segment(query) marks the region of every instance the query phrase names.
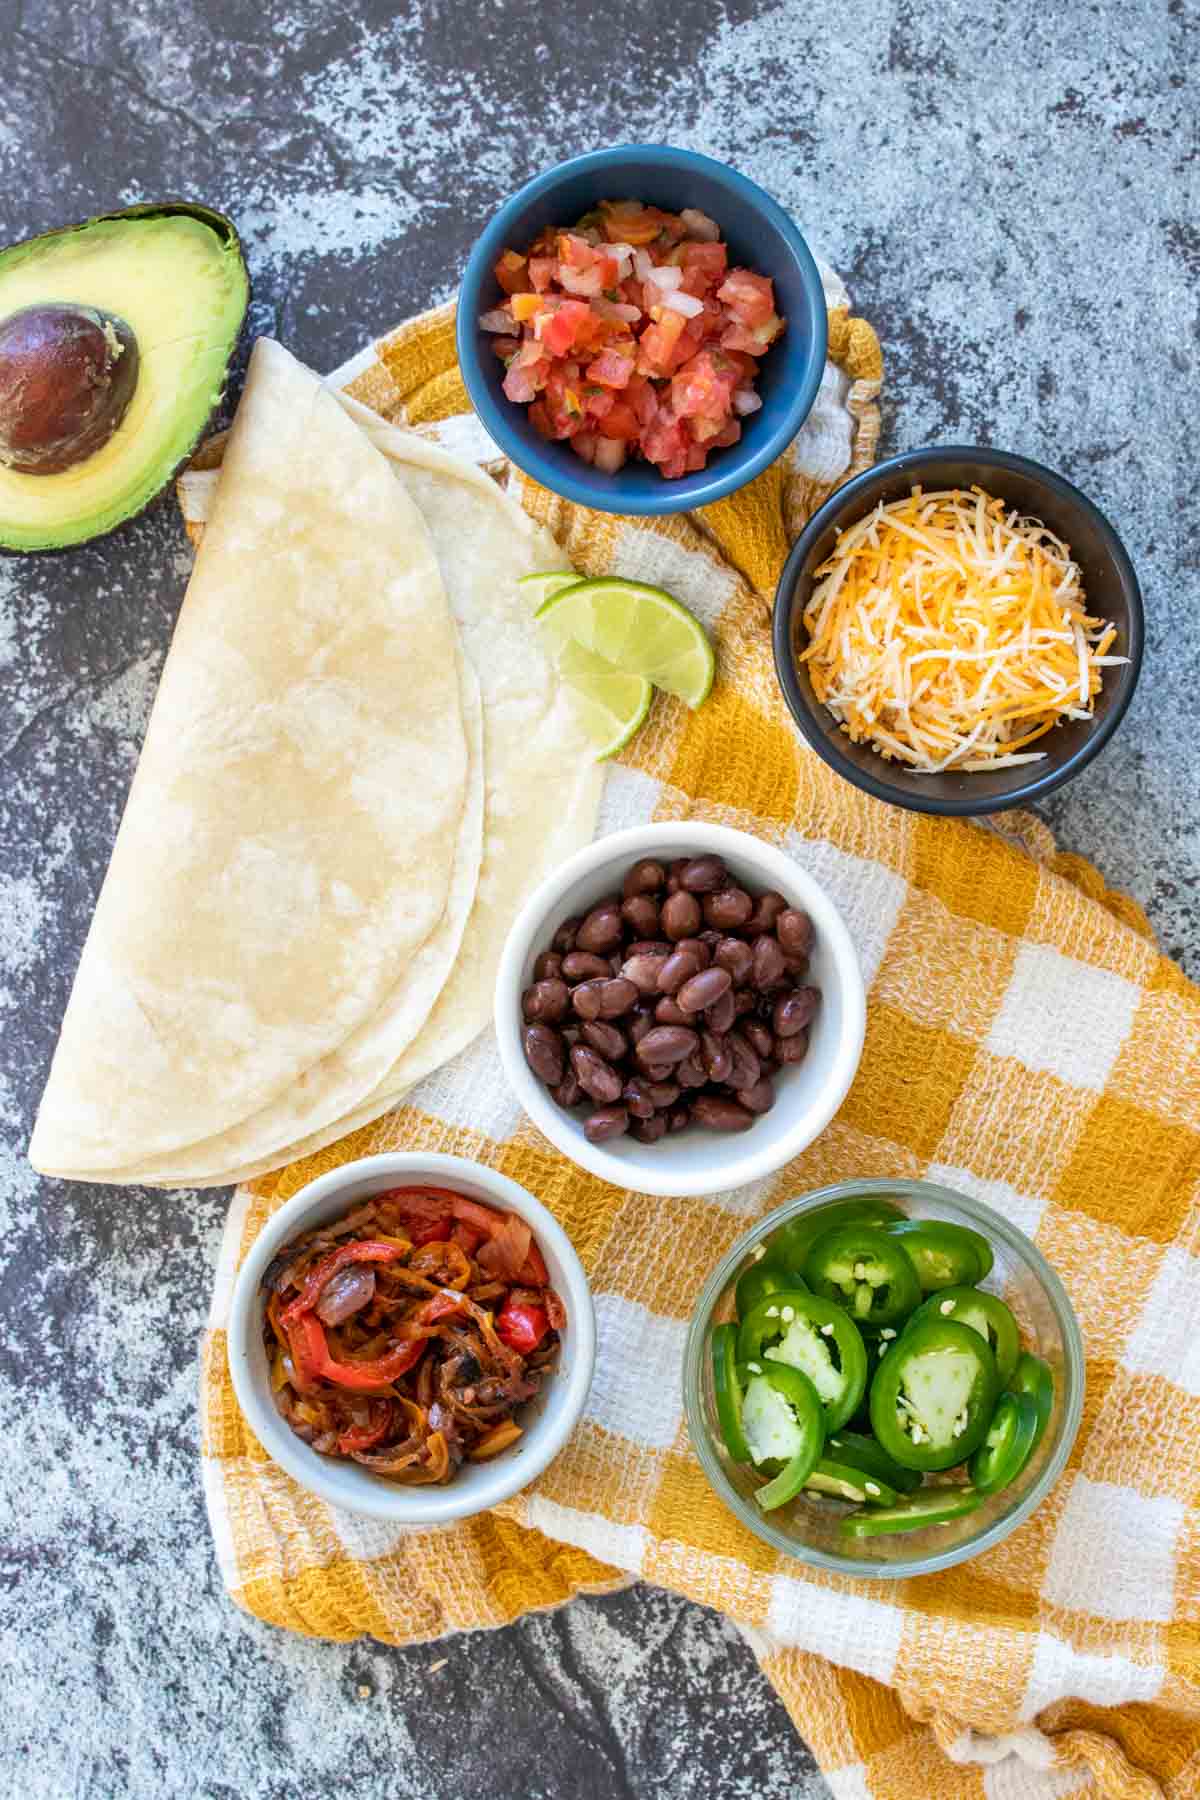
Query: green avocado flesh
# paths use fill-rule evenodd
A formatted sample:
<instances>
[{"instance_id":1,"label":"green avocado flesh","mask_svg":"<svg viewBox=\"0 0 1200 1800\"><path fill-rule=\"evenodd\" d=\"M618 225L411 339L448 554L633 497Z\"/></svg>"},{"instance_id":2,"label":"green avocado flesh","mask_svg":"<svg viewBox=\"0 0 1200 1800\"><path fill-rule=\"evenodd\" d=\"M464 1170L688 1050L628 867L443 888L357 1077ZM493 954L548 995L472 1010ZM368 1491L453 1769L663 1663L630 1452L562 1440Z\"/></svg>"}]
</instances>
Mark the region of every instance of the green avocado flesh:
<instances>
[{"instance_id":1,"label":"green avocado flesh","mask_svg":"<svg viewBox=\"0 0 1200 1800\"><path fill-rule=\"evenodd\" d=\"M129 324L139 353L136 385L116 431L97 449L72 466L53 473L25 472L0 464L0 546L19 551L63 548L104 534L142 510L168 482L196 444L221 397L226 371L249 301L248 279L235 231L219 214L180 205L136 208L46 235L0 251L0 322L22 309L56 304L92 308Z\"/></svg>"}]
</instances>

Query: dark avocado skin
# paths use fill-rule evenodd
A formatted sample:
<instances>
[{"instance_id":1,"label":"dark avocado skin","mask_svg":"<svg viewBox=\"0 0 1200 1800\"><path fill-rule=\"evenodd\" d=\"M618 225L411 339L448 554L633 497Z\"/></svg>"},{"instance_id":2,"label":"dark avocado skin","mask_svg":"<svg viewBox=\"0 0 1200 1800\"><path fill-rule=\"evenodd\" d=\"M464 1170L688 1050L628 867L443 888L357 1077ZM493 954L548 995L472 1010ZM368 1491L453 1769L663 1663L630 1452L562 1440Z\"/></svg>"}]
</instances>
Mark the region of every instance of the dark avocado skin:
<instances>
[{"instance_id":1,"label":"dark avocado skin","mask_svg":"<svg viewBox=\"0 0 1200 1800\"><path fill-rule=\"evenodd\" d=\"M109 527L88 538L70 544L24 549L0 543L0 557L46 556L75 552L84 546L112 536L157 503L192 457L199 443L207 434L224 398L225 384L244 331L246 315L252 295L250 279L239 234L232 220L215 209L183 199L168 198L160 201L139 203L16 241L14 248L71 235L102 222L186 215L208 226L235 255L246 277L246 300L237 332L231 341L221 392L208 416L192 436L185 450L164 474L162 485L139 506Z\"/></svg>"}]
</instances>

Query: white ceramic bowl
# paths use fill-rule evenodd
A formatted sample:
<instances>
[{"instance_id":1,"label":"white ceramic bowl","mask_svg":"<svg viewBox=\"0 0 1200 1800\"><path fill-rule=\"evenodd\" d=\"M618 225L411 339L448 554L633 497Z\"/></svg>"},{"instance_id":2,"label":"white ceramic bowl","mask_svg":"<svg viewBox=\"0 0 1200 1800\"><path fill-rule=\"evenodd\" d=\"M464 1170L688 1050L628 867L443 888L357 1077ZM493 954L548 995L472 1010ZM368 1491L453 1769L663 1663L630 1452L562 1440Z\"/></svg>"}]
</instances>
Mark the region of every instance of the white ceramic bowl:
<instances>
[{"instance_id":1,"label":"white ceramic bowl","mask_svg":"<svg viewBox=\"0 0 1200 1800\"><path fill-rule=\"evenodd\" d=\"M504 1070L534 1124L569 1158L608 1182L646 1194L682 1196L721 1192L772 1174L811 1143L834 1115L850 1087L861 1056L865 1029L865 992L857 954L840 913L822 886L779 849L731 828L694 822L651 824L606 835L570 859L534 892L512 927L501 958L495 992L495 1023ZM583 1131L584 1111L568 1112L558 1106L527 1065L522 1048L521 995L532 979L532 966L564 919L585 912L605 894L619 890L630 864L647 855L666 860L702 852L720 854L735 877L753 891L775 890L809 914L816 929L810 979L823 993L804 1062L777 1072L775 1106L747 1131L729 1135L693 1128L646 1146L628 1135L597 1146L588 1142Z\"/></svg>"},{"instance_id":2,"label":"white ceramic bowl","mask_svg":"<svg viewBox=\"0 0 1200 1800\"><path fill-rule=\"evenodd\" d=\"M237 1399L247 1421L273 1460L321 1498L348 1511L412 1525L433 1525L477 1514L514 1495L540 1474L564 1444L581 1415L591 1383L595 1352L595 1324L592 1300L583 1269L565 1231L543 1205L508 1177L460 1157L399 1151L349 1162L308 1184L274 1215L253 1245L239 1273L232 1297L228 1336L230 1370ZM567 1313L559 1363L539 1394L518 1415L523 1438L492 1461L465 1464L446 1486L407 1487L371 1473L361 1465L319 1454L295 1436L273 1406L262 1334L264 1307L260 1280L276 1253L296 1235L337 1218L372 1195L395 1186L422 1183L452 1187L481 1202L519 1214L530 1225Z\"/></svg>"}]
</instances>

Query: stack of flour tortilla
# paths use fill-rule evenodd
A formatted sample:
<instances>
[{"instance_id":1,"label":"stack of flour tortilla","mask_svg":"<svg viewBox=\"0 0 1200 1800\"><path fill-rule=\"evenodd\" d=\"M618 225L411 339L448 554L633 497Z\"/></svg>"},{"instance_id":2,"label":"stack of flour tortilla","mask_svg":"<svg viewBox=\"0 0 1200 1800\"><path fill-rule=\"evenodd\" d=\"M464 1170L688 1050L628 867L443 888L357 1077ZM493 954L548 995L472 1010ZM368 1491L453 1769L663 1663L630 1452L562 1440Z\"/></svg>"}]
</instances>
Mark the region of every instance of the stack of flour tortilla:
<instances>
[{"instance_id":1,"label":"stack of flour tortilla","mask_svg":"<svg viewBox=\"0 0 1200 1800\"><path fill-rule=\"evenodd\" d=\"M41 1171L90 1181L221 1186L274 1168L380 1115L423 1077L467 1046L487 1022L499 949L521 902L543 875L593 835L602 777L517 583L522 574L562 565L554 546L485 473L336 396L276 342L256 343L235 425L204 503L204 535L163 674L133 785L72 991L29 1151Z\"/></svg>"}]
</instances>

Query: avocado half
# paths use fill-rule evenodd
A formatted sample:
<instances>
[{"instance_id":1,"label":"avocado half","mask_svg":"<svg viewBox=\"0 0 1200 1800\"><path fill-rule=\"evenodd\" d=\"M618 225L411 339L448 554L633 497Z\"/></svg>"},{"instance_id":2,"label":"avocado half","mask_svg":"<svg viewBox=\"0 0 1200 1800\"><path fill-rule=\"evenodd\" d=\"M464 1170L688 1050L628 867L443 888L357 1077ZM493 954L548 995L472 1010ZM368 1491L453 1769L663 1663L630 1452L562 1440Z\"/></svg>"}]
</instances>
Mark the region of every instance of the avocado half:
<instances>
[{"instance_id":1,"label":"avocado half","mask_svg":"<svg viewBox=\"0 0 1200 1800\"><path fill-rule=\"evenodd\" d=\"M102 536L143 510L188 459L218 404L249 302L249 280L236 229L221 213L183 201L138 205L51 232L0 251L0 547L17 551L60 549Z\"/></svg>"}]
</instances>

